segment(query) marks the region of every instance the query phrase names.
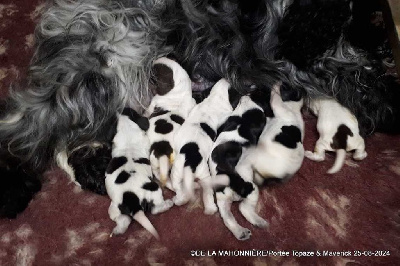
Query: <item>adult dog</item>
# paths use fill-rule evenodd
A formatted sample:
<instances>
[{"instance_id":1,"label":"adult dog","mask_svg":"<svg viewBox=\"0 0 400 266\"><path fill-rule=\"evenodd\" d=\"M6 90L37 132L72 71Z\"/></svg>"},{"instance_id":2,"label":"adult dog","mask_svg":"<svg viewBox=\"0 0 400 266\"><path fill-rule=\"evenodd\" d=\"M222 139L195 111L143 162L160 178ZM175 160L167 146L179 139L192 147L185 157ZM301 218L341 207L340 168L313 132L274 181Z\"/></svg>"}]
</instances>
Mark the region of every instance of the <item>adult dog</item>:
<instances>
[{"instance_id":1,"label":"adult dog","mask_svg":"<svg viewBox=\"0 0 400 266\"><path fill-rule=\"evenodd\" d=\"M365 136L377 130L391 131L400 129L398 102L400 98L399 86L392 77L386 75L375 46L365 45L369 40L355 41L351 32L364 31L363 13L368 13L362 0L257 0L252 2L241 0L109 0L78 0L72 1L56 0L44 13L36 31L36 50L31 63L27 89L10 92L10 97L2 106L2 115L0 127L1 165L4 174L0 180L3 192L0 201L0 216L13 216L24 208L40 185L35 174L44 170L56 158L60 165L66 161L71 152L83 147L97 147L99 143L109 142L108 128L115 123L114 114L127 105L139 111L148 104L152 96L147 85L151 75L151 67L154 60L167 54L183 66L196 84L211 84L224 77L232 86L242 93L251 91L253 87L268 90L278 81L298 90L306 90L308 97L324 95L331 96L353 113L359 122L361 135ZM21 176L20 182L10 182L16 178L9 171L31 172L27 168L34 170L29 179ZM29 186L33 181L37 186Z\"/></svg>"}]
</instances>

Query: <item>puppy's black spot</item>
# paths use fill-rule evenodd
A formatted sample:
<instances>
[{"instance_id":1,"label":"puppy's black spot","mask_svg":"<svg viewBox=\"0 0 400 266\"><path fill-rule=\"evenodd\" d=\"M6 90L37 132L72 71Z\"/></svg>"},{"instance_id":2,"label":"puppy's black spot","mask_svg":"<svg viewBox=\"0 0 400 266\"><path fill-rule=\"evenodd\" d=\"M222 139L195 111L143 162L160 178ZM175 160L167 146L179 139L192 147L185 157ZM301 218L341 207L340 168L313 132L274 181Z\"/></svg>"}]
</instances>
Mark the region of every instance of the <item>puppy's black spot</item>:
<instances>
[{"instance_id":1,"label":"puppy's black spot","mask_svg":"<svg viewBox=\"0 0 400 266\"><path fill-rule=\"evenodd\" d=\"M147 199L143 199L143 201L141 203L141 208L142 208L144 212L148 212L151 211L154 206L153 200L148 201Z\"/></svg>"},{"instance_id":2,"label":"puppy's black spot","mask_svg":"<svg viewBox=\"0 0 400 266\"><path fill-rule=\"evenodd\" d=\"M163 115L169 112L170 111L164 110L165 109L159 107L155 107L154 111L153 112L150 116L149 118L152 118Z\"/></svg>"},{"instance_id":3,"label":"puppy's black spot","mask_svg":"<svg viewBox=\"0 0 400 266\"><path fill-rule=\"evenodd\" d=\"M228 92L229 94L229 101L233 109L235 109L237 106L242 96L238 91L232 88L230 88Z\"/></svg>"},{"instance_id":4,"label":"puppy's black spot","mask_svg":"<svg viewBox=\"0 0 400 266\"><path fill-rule=\"evenodd\" d=\"M184 122L185 121L184 118L181 117L181 116L174 114L173 113L170 117L172 121L173 121L178 124L182 125Z\"/></svg>"},{"instance_id":5,"label":"puppy's black spot","mask_svg":"<svg viewBox=\"0 0 400 266\"><path fill-rule=\"evenodd\" d=\"M331 145L332 149L346 149L347 147L347 142L348 136L353 136L353 132L347 126L343 124L342 124L338 127L337 131L334 136L333 136Z\"/></svg>"},{"instance_id":6,"label":"puppy's black spot","mask_svg":"<svg viewBox=\"0 0 400 266\"><path fill-rule=\"evenodd\" d=\"M168 93L174 87L173 72L169 67L163 64L155 64L153 68L154 77L153 78L151 82L155 85L155 93L159 95L164 95Z\"/></svg>"},{"instance_id":7,"label":"puppy's black spot","mask_svg":"<svg viewBox=\"0 0 400 266\"><path fill-rule=\"evenodd\" d=\"M218 128L217 132L217 136L218 135L223 132L228 131L232 131L237 129L241 122L241 117L237 116L231 116Z\"/></svg>"},{"instance_id":8,"label":"puppy's black spot","mask_svg":"<svg viewBox=\"0 0 400 266\"><path fill-rule=\"evenodd\" d=\"M140 164L145 164L150 165L150 163L149 159L145 158L140 158L138 159L134 159L134 162Z\"/></svg>"},{"instance_id":9,"label":"puppy's black spot","mask_svg":"<svg viewBox=\"0 0 400 266\"><path fill-rule=\"evenodd\" d=\"M297 147L297 143L302 141L301 140L301 132L299 128L295 126L291 125L293 126L282 126L281 130L283 131L275 137L275 141L282 144L284 146L291 149L295 149Z\"/></svg>"},{"instance_id":10,"label":"puppy's black spot","mask_svg":"<svg viewBox=\"0 0 400 266\"><path fill-rule=\"evenodd\" d=\"M153 191L157 191L159 189L159 185L156 182L152 181L150 182L148 182L143 185L142 188L146 190Z\"/></svg>"},{"instance_id":11,"label":"puppy's black spot","mask_svg":"<svg viewBox=\"0 0 400 266\"><path fill-rule=\"evenodd\" d=\"M211 155L212 160L217 164L217 168L216 169L218 173L231 172L236 166L242 154L242 147L240 143L233 141L228 141L230 142L223 143L214 148Z\"/></svg>"},{"instance_id":12,"label":"puppy's black spot","mask_svg":"<svg viewBox=\"0 0 400 266\"><path fill-rule=\"evenodd\" d=\"M197 167L200 163L202 159L202 157L200 153L199 152L199 148L197 144L192 142L186 144L181 148L180 153L185 155L185 162L184 167L189 166L192 170L194 173Z\"/></svg>"},{"instance_id":13,"label":"puppy's black spot","mask_svg":"<svg viewBox=\"0 0 400 266\"><path fill-rule=\"evenodd\" d=\"M112 158L108 165L107 170L106 168L106 173L108 174L112 174L114 171L118 169L122 166L127 162L127 158L123 156L121 157L116 157Z\"/></svg>"},{"instance_id":14,"label":"puppy's black spot","mask_svg":"<svg viewBox=\"0 0 400 266\"><path fill-rule=\"evenodd\" d=\"M155 132L158 133L163 134L167 134L173 131L173 125L164 119L160 119L155 122Z\"/></svg>"},{"instance_id":15,"label":"puppy's black spot","mask_svg":"<svg viewBox=\"0 0 400 266\"><path fill-rule=\"evenodd\" d=\"M171 153L172 155L173 150L169 142L165 141L160 141L152 144L150 148L150 151L154 153L154 155L157 159L164 155L169 156Z\"/></svg>"},{"instance_id":16,"label":"puppy's black spot","mask_svg":"<svg viewBox=\"0 0 400 266\"><path fill-rule=\"evenodd\" d=\"M142 210L142 208L140 204L140 201L136 194L135 194L131 192L125 192L123 195L123 199L121 204L118 207L122 214L127 215L131 215L131 216L135 215L138 211Z\"/></svg>"},{"instance_id":17,"label":"puppy's black spot","mask_svg":"<svg viewBox=\"0 0 400 266\"><path fill-rule=\"evenodd\" d=\"M214 141L216 136L216 133L208 124L204 123L200 123L200 125L203 130L210 138L210 139Z\"/></svg>"},{"instance_id":18,"label":"puppy's black spot","mask_svg":"<svg viewBox=\"0 0 400 266\"><path fill-rule=\"evenodd\" d=\"M134 110L131 108L124 108L122 115L124 115L128 116L128 118L138 125L142 130L147 131L149 127L149 123L148 118L144 117L140 115Z\"/></svg>"},{"instance_id":19,"label":"puppy's black spot","mask_svg":"<svg viewBox=\"0 0 400 266\"><path fill-rule=\"evenodd\" d=\"M265 126L266 122L266 118L264 112L259 109L253 109L246 111L242 116L242 121L241 126L240 126L238 131L239 135L248 140L250 144L256 145L261 134Z\"/></svg>"},{"instance_id":20,"label":"puppy's black spot","mask_svg":"<svg viewBox=\"0 0 400 266\"><path fill-rule=\"evenodd\" d=\"M196 103L197 104L198 104L204 100L204 99L208 97L211 91L212 87L210 87L206 89L201 91L193 91L192 93L192 97L195 99Z\"/></svg>"},{"instance_id":21,"label":"puppy's black spot","mask_svg":"<svg viewBox=\"0 0 400 266\"><path fill-rule=\"evenodd\" d=\"M243 198L246 198L254 189L252 183L244 181L243 179L240 175L235 172L234 173L228 174L227 174L230 180L230 188Z\"/></svg>"},{"instance_id":22,"label":"puppy's black spot","mask_svg":"<svg viewBox=\"0 0 400 266\"><path fill-rule=\"evenodd\" d=\"M274 117L274 114L270 104L270 93L260 89L257 89L251 93L250 96L251 100L261 107L266 117Z\"/></svg>"},{"instance_id":23,"label":"puppy's black spot","mask_svg":"<svg viewBox=\"0 0 400 266\"><path fill-rule=\"evenodd\" d=\"M124 183L129 179L130 175L130 174L125 171L122 171L117 177L115 181L116 184L122 184Z\"/></svg>"}]
</instances>

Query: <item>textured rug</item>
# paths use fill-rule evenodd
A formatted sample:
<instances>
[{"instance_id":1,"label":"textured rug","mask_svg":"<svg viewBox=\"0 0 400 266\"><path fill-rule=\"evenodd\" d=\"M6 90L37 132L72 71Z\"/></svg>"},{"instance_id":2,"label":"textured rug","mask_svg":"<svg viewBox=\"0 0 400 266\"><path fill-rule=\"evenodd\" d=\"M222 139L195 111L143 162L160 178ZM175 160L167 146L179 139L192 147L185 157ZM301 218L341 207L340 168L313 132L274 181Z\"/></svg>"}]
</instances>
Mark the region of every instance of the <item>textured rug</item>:
<instances>
[{"instance_id":1,"label":"textured rug","mask_svg":"<svg viewBox=\"0 0 400 266\"><path fill-rule=\"evenodd\" d=\"M258 211L270 224L267 229L259 229L252 226L240 215L236 203L233 209L238 222L252 231L251 240L239 242L224 225L218 214L207 216L203 214L200 200L182 207L174 207L169 211L149 218L157 229L162 239L158 241L136 223L132 223L127 232L121 236L110 238L109 235L114 226L107 213L110 200L106 197L83 191L68 181L67 176L57 168L49 170L43 177L43 187L25 211L14 220L0 220L0 265L161 265L334 265L400 265L400 137L376 134L366 140L368 156L363 162L354 162L349 158L339 174L329 175L325 173L333 163L334 155L328 155L325 162L317 163L306 160L298 173L287 184L261 190ZM43 6L38 0L2 0L0 6L0 96L5 97L9 86L18 81L25 75L32 52L34 27ZM305 149L312 149L317 139L316 119L305 113L306 128ZM167 198L173 193L166 193Z\"/></svg>"}]
</instances>

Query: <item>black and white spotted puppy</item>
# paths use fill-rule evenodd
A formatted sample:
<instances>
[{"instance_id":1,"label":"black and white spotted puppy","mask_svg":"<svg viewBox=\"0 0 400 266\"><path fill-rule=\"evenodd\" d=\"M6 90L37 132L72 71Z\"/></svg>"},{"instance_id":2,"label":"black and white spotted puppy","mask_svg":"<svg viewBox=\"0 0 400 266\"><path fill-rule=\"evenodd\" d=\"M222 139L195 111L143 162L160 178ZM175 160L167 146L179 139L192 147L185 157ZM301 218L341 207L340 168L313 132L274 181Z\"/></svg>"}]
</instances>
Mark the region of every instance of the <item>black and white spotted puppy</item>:
<instances>
[{"instance_id":1,"label":"black and white spotted puppy","mask_svg":"<svg viewBox=\"0 0 400 266\"><path fill-rule=\"evenodd\" d=\"M309 107L314 114L318 116L317 129L320 136L315 146L314 152L308 151L305 152L305 156L310 159L316 161L323 161L325 158L325 151L336 151L336 159L333 167L329 169L327 173L333 174L339 171L342 167L344 163L347 151L355 151L352 157L356 160L363 160L367 156L364 139L360 136L359 131L358 122L355 116L346 108L333 99L327 98L318 98L310 100Z\"/></svg>"},{"instance_id":2,"label":"black and white spotted puppy","mask_svg":"<svg viewBox=\"0 0 400 266\"><path fill-rule=\"evenodd\" d=\"M174 146L178 153L171 171L171 177L172 185L177 195L173 198L175 205L182 205L186 203L194 197L195 178L201 180L210 176L209 168L207 161L215 139L217 129L231 113L236 103L234 99L238 94L225 79L221 79L212 88L207 98L195 106L184 123L176 134L174 140ZM211 212L216 208L207 204L212 202L215 205L213 201L213 190L203 191L203 200L205 204L205 212Z\"/></svg>"},{"instance_id":3,"label":"black and white spotted puppy","mask_svg":"<svg viewBox=\"0 0 400 266\"><path fill-rule=\"evenodd\" d=\"M172 146L173 138L176 132L180 127L189 113L195 105L195 101L192 97L191 85L191 81L187 73L179 64L172 60L167 58L161 58L155 61L153 70L155 71L154 88L155 95L147 109L147 115L149 116L150 126L148 133L151 145L150 150L151 150L150 159L153 172L158 180L160 180L162 185L166 185L171 188L170 182L167 183L170 168L175 156L175 152Z\"/></svg>"},{"instance_id":4,"label":"black and white spotted puppy","mask_svg":"<svg viewBox=\"0 0 400 266\"><path fill-rule=\"evenodd\" d=\"M260 136L257 146L251 152L248 159L251 163L254 173L254 180L257 185L261 185L276 182L280 183L288 180L298 171L302 164L304 157L304 147L302 142L304 137L304 123L301 112L303 104L303 99L301 98L286 101L282 101L280 85L276 84L271 93L271 98L270 102L274 117L269 120Z\"/></svg>"},{"instance_id":5,"label":"black and white spotted puppy","mask_svg":"<svg viewBox=\"0 0 400 266\"><path fill-rule=\"evenodd\" d=\"M243 96L232 114L219 129L219 134L214 144L209 163L211 174L213 180L206 180L202 183L203 187L207 187L212 183L217 187L216 194L218 208L221 216L226 226L235 236L238 240L247 240L251 235L250 230L239 225L233 216L231 209L231 205L233 201L240 201L239 210L248 221L254 225L260 227L265 227L269 224L255 212L259 194L258 188L253 182L253 178L251 166L247 161L241 159L246 150L257 145L259 137L265 126L268 117L274 117L269 105L269 95L260 92L256 92L248 96Z\"/></svg>"},{"instance_id":6,"label":"black and white spotted puppy","mask_svg":"<svg viewBox=\"0 0 400 266\"><path fill-rule=\"evenodd\" d=\"M149 126L148 119L139 115L132 109L125 109L123 113L118 118L117 132L113 140L112 154L112 158L106 170L106 187L108 195L111 199L111 203L108 211L111 219L116 222L116 226L113 230L112 235L122 234L127 230L132 218L139 223L158 239L158 233L145 215L145 211L150 211L153 215L167 210L173 206L172 200L164 200L161 189L157 183L153 180L149 157L150 144L146 132Z\"/></svg>"}]
</instances>

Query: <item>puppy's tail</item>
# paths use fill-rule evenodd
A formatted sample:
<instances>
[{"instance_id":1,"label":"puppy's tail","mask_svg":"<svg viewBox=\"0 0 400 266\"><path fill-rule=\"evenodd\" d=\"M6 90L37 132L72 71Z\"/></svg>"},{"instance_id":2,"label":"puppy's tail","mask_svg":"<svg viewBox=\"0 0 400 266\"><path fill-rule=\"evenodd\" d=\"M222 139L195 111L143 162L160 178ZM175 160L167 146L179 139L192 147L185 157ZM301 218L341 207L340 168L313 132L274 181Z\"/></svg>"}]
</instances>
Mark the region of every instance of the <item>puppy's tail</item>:
<instances>
[{"instance_id":1,"label":"puppy's tail","mask_svg":"<svg viewBox=\"0 0 400 266\"><path fill-rule=\"evenodd\" d=\"M183 178L183 171L185 160L185 156L181 154L178 154L176 159L172 167L171 172L171 178L172 186L175 191L180 188L176 187L179 186L180 186Z\"/></svg>"},{"instance_id":2,"label":"puppy's tail","mask_svg":"<svg viewBox=\"0 0 400 266\"><path fill-rule=\"evenodd\" d=\"M185 195L187 199L192 200L194 199L194 175L190 167L185 167L183 171L184 172L183 183L183 190Z\"/></svg>"},{"instance_id":3,"label":"puppy's tail","mask_svg":"<svg viewBox=\"0 0 400 266\"><path fill-rule=\"evenodd\" d=\"M170 158L166 155L164 155L159 158L160 182L164 187L168 179L170 166Z\"/></svg>"},{"instance_id":4,"label":"puppy's tail","mask_svg":"<svg viewBox=\"0 0 400 266\"><path fill-rule=\"evenodd\" d=\"M336 151L336 157L334 165L327 171L327 173L332 174L337 173L342 167L344 163L346 155L346 150L344 149L340 149Z\"/></svg>"},{"instance_id":5,"label":"puppy's tail","mask_svg":"<svg viewBox=\"0 0 400 266\"><path fill-rule=\"evenodd\" d=\"M148 231L157 239L159 239L159 235L158 233L152 224L146 216L144 212L141 210L140 210L135 214L133 215L133 219L136 221Z\"/></svg>"}]
</instances>

